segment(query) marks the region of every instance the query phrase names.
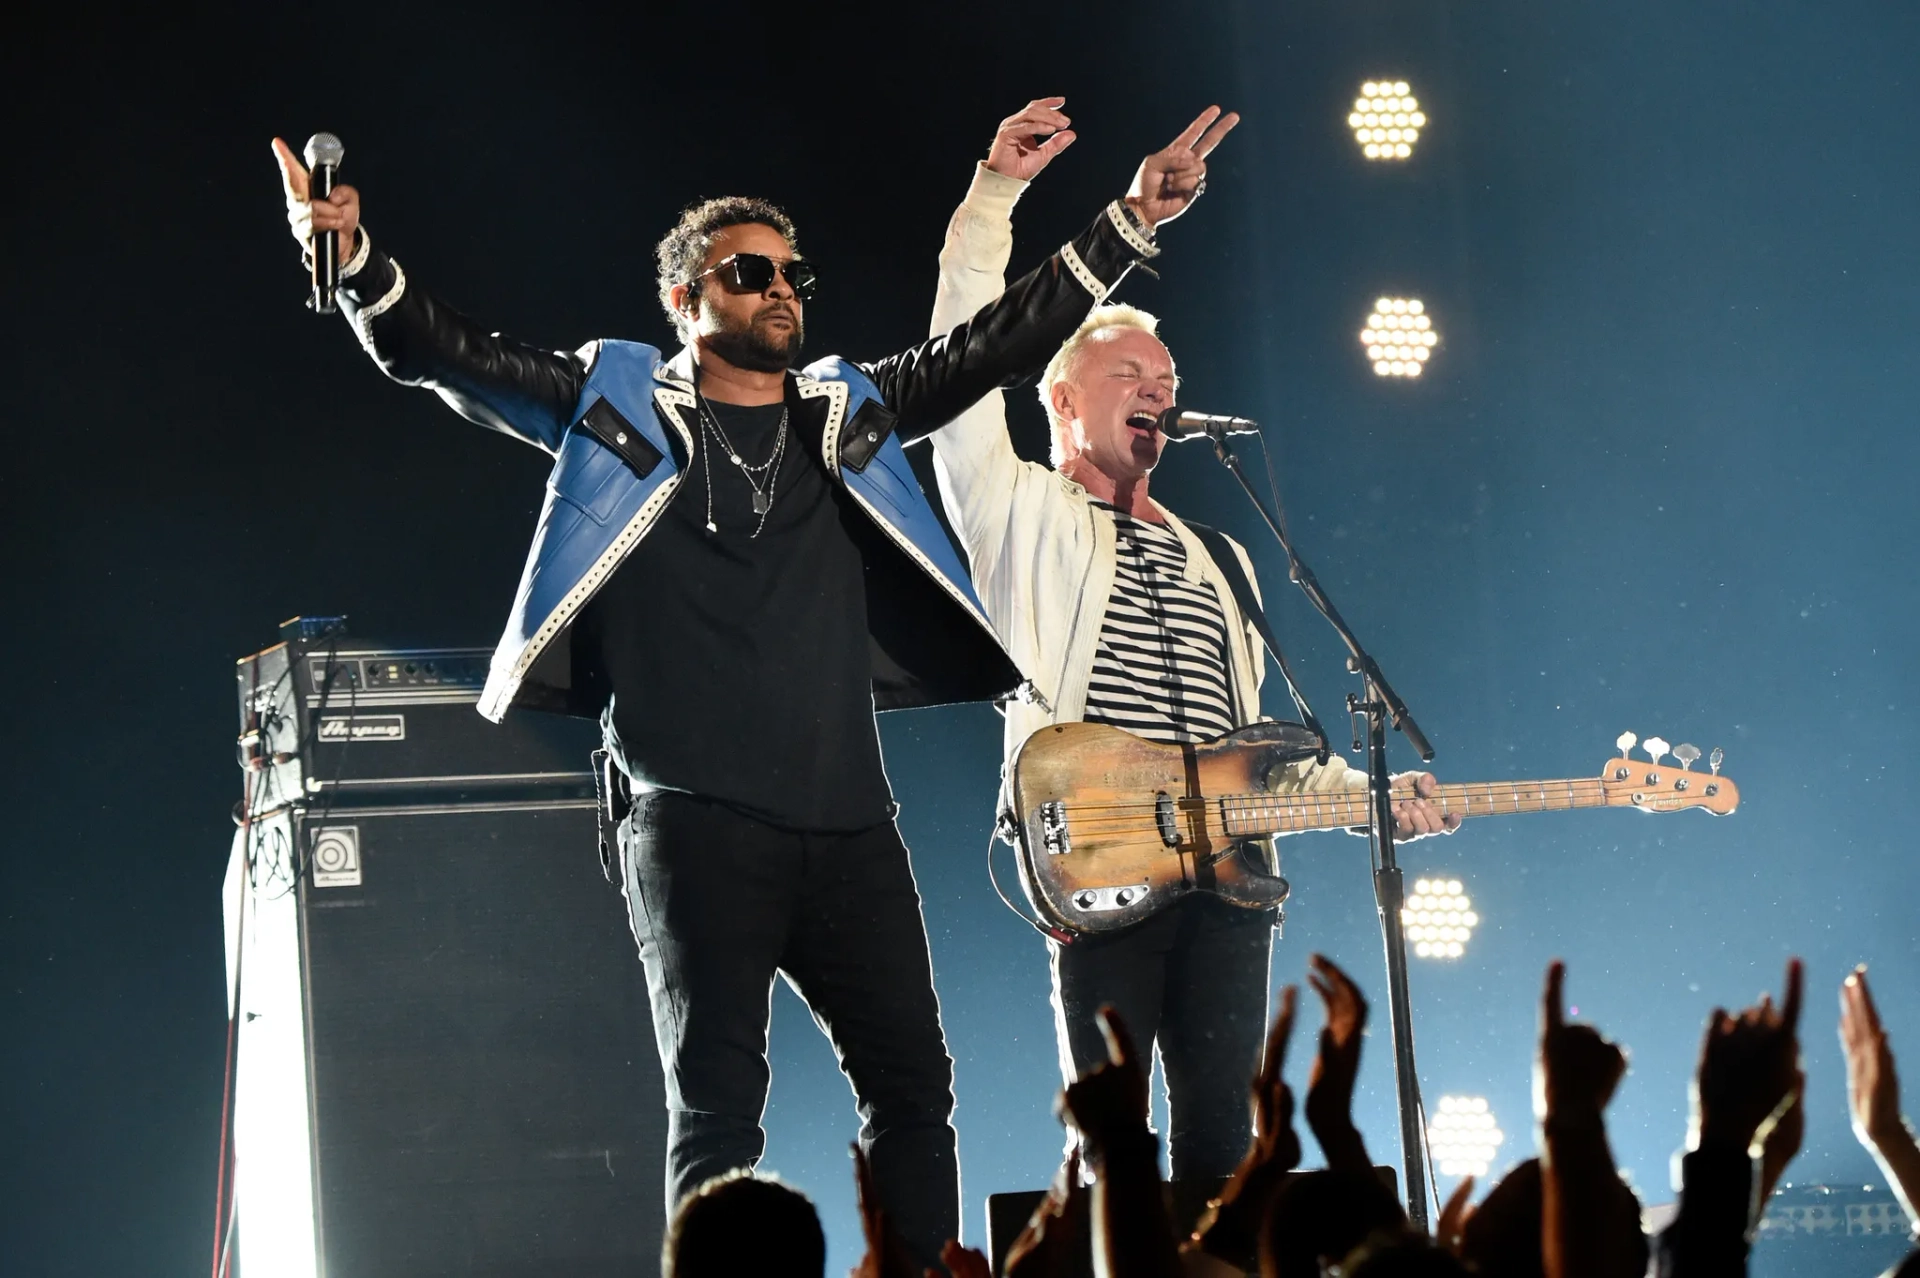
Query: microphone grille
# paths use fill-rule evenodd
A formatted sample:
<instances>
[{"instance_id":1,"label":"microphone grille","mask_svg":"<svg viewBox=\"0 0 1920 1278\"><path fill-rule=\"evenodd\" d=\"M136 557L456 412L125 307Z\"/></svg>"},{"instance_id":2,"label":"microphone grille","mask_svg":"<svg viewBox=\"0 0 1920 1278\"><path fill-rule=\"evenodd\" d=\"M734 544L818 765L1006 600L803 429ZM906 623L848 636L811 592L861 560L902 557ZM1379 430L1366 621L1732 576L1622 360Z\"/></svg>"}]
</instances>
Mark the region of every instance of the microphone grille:
<instances>
[{"instance_id":1,"label":"microphone grille","mask_svg":"<svg viewBox=\"0 0 1920 1278\"><path fill-rule=\"evenodd\" d=\"M306 144L304 157L309 169L324 165L338 167L344 159L344 145L337 136L327 132L313 134Z\"/></svg>"}]
</instances>

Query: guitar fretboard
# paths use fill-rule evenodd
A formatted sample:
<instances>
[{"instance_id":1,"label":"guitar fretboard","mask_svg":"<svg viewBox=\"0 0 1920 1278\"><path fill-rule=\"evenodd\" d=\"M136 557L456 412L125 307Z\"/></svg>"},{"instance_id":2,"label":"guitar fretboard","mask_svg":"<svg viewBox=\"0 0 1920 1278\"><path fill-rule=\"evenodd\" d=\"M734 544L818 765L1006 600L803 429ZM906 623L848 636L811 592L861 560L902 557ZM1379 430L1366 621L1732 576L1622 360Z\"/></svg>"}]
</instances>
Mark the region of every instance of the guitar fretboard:
<instances>
[{"instance_id":1,"label":"guitar fretboard","mask_svg":"<svg viewBox=\"0 0 1920 1278\"><path fill-rule=\"evenodd\" d=\"M1371 797L1366 789L1314 793L1298 792L1279 795L1241 794L1223 796L1217 800L1229 836L1250 836L1368 825ZM1469 817L1607 806L1608 798L1600 778L1442 784L1429 799L1443 813ZM1395 800L1412 796L1410 791L1395 787Z\"/></svg>"}]
</instances>

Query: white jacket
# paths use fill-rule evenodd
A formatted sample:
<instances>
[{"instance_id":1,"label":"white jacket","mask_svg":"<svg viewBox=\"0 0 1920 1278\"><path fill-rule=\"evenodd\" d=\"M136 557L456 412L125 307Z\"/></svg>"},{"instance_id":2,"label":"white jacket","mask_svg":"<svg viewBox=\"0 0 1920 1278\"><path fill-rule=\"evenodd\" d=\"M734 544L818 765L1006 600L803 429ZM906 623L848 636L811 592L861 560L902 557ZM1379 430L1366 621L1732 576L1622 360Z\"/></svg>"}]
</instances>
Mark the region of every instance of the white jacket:
<instances>
[{"instance_id":1,"label":"white jacket","mask_svg":"<svg viewBox=\"0 0 1920 1278\"><path fill-rule=\"evenodd\" d=\"M1098 637L1117 570L1114 522L1096 509L1085 488L1046 466L1018 458L1008 436L1003 393L993 392L932 436L941 500L967 554L977 593L1009 653L1040 695L1005 706L1005 760L1034 732L1053 723L1082 720ZM939 334L970 317L1002 292L1012 245L1011 210L1027 184L981 167L946 232L930 332ZM1237 721L1243 725L1260 720L1260 689L1266 661L1258 634L1237 608L1230 586L1193 532L1158 502L1154 503L1186 550L1186 580L1211 585L1227 619L1229 675ZM1364 788L1366 776L1334 757L1323 767L1295 765L1301 789ZM1259 591L1251 562L1242 547L1232 542L1244 573Z\"/></svg>"}]
</instances>

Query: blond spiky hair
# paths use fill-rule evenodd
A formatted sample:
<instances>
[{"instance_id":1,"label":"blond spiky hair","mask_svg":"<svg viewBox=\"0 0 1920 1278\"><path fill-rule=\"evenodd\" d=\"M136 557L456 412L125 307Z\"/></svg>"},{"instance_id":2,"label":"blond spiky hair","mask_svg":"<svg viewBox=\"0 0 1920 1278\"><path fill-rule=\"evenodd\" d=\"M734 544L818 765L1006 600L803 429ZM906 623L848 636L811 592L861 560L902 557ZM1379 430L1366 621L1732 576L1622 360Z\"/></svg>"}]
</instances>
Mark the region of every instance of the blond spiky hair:
<instances>
[{"instance_id":1,"label":"blond spiky hair","mask_svg":"<svg viewBox=\"0 0 1920 1278\"><path fill-rule=\"evenodd\" d=\"M1071 377L1081 354L1102 332L1129 327L1157 337L1157 316L1129 304L1098 304L1049 361L1038 385L1038 396L1052 428L1052 462L1057 467L1064 458L1060 431L1064 424L1056 415L1052 401L1052 390L1056 384Z\"/></svg>"}]
</instances>

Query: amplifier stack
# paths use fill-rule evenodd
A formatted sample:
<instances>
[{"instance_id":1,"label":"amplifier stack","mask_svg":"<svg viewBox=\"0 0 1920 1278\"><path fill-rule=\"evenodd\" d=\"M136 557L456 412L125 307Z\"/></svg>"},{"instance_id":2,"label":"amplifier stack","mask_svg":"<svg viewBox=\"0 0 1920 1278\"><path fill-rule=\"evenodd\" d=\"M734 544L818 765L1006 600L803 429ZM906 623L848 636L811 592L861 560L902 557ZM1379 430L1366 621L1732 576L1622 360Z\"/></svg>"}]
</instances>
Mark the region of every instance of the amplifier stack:
<instances>
[{"instance_id":1,"label":"amplifier stack","mask_svg":"<svg viewBox=\"0 0 1920 1278\"><path fill-rule=\"evenodd\" d=\"M237 1272L248 1278L426 1278L436 1275L626 1277L658 1263L665 1119L647 992L619 893L602 877L590 753L599 741L593 723L522 713L496 727L474 712L490 654L484 649L395 649L350 641L336 623L295 620L280 643L239 662L240 753L246 788L225 884L230 997L238 1017L233 1129Z\"/></svg>"}]
</instances>

